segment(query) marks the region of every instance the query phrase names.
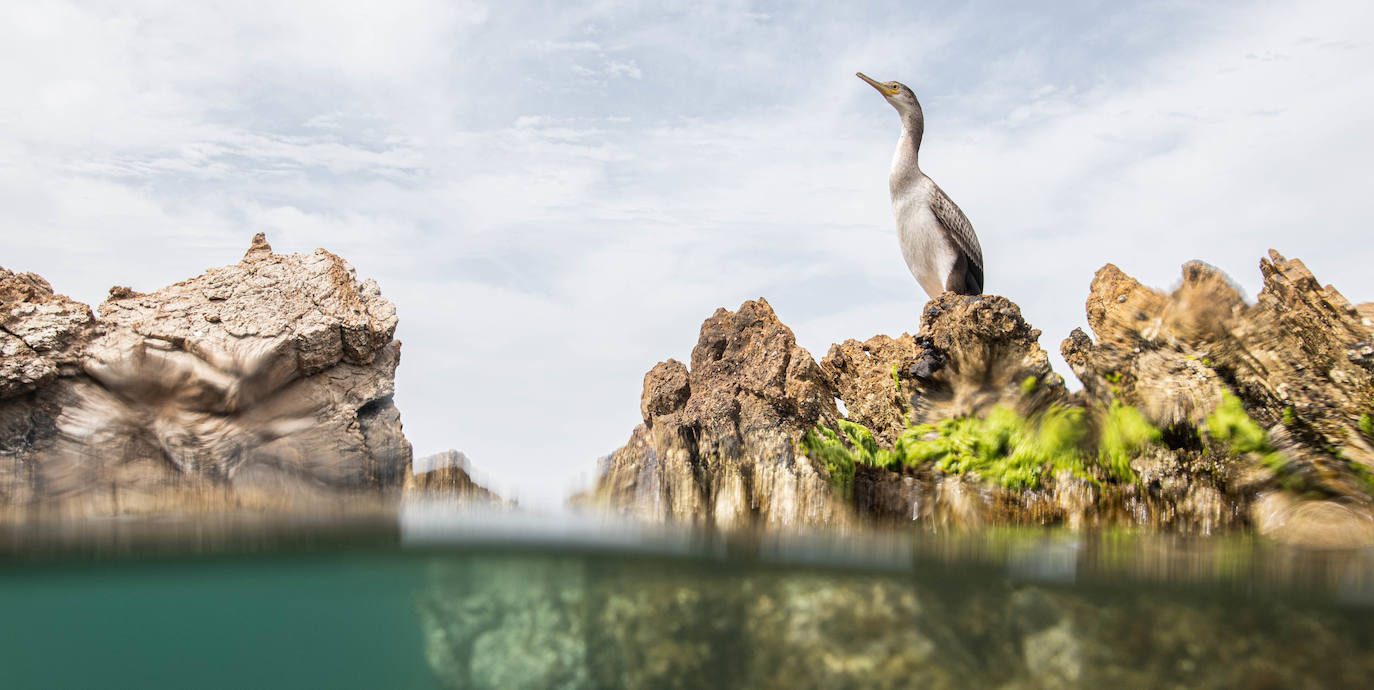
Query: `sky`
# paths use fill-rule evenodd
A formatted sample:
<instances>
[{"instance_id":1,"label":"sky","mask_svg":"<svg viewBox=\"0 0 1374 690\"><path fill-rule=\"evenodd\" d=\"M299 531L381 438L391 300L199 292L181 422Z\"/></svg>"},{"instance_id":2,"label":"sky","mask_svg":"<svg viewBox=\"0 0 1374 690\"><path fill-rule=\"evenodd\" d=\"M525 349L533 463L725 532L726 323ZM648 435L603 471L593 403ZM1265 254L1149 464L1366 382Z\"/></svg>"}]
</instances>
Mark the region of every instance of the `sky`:
<instances>
[{"instance_id":1,"label":"sky","mask_svg":"<svg viewBox=\"0 0 1374 690\"><path fill-rule=\"evenodd\" d=\"M1073 380L1058 353L1060 341L1085 320L1083 307L1093 272L1109 261L1149 285L1170 289L1187 260L1202 259L1227 271L1252 298L1261 286L1257 261L1271 247L1304 262L1356 303L1374 299L1370 222L1374 205L1374 4L1363 2L810 2L578 3L421 0L197 3L132 0L118 2L0 2L0 266L42 274L58 291L95 306L116 283L146 292L240 259L255 232L264 232L277 252L334 251L379 285L398 308L403 352L395 396L417 457L455 447L470 457L478 479L533 508L552 508L593 481L596 460L624 443L637 423L643 374L664 358L689 359L701 322L717 308L764 296L817 360L837 341L916 331L925 297L900 258L886 180L899 128L896 112L853 72L909 84L927 114L921 165L966 212L982 241L987 291L1017 301L1060 373Z\"/></svg>"}]
</instances>

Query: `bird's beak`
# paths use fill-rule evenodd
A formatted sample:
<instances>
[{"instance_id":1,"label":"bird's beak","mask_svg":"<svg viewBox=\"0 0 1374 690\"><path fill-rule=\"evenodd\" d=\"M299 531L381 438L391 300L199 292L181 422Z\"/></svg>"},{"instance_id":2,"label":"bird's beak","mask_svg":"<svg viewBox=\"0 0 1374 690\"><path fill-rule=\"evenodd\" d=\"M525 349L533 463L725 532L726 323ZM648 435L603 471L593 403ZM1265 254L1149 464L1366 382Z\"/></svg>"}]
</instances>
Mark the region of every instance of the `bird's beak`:
<instances>
[{"instance_id":1,"label":"bird's beak","mask_svg":"<svg viewBox=\"0 0 1374 690\"><path fill-rule=\"evenodd\" d=\"M887 96L895 95L897 90L888 87L876 81L860 72L857 72L856 75L881 93L886 97Z\"/></svg>"}]
</instances>

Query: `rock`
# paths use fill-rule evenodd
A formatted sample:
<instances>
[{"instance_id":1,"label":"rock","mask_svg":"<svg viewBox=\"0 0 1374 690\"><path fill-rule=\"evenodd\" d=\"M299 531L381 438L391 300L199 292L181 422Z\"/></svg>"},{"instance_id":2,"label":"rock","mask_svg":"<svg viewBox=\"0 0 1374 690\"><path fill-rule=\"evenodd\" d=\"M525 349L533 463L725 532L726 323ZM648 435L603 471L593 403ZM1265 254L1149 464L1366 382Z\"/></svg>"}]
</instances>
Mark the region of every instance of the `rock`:
<instances>
[{"instance_id":1,"label":"rock","mask_svg":"<svg viewBox=\"0 0 1374 690\"><path fill-rule=\"evenodd\" d=\"M1276 535L1315 535L1309 516L1338 516L1356 540L1368 540L1374 472L1374 326L1332 287L1321 287L1301 263L1273 254L1261 264L1266 287L1251 307L1226 275L1199 261L1184 265L1181 285L1169 295L1146 287L1109 264L1095 274L1085 311L1097 341L1076 328L1061 350L1085 388L1071 396L1015 304L1003 297L944 295L927 303L917 335L849 340L833 346L818 368L762 300L717 313L704 324L690 367L669 359L646 374L641 409L645 422L607 464L590 502L655 520L676 519L723 525L916 521L934 526L1017 524L1136 525L1200 534L1253 526ZM1060 424L1052 437L1038 439L1043 419ZM1339 509L1306 504L1322 497L1342 501ZM831 405L832 396L844 402L845 418ZM1299 502L1280 510L1274 496Z\"/></svg>"},{"instance_id":2,"label":"rock","mask_svg":"<svg viewBox=\"0 0 1374 690\"><path fill-rule=\"evenodd\" d=\"M99 330L90 308L62 295L56 295L46 280L32 273L18 274L0 268L0 400L22 395L50 382L60 375L69 375L79 370L85 344Z\"/></svg>"},{"instance_id":3,"label":"rock","mask_svg":"<svg viewBox=\"0 0 1374 690\"><path fill-rule=\"evenodd\" d=\"M1104 404L1116 398L1139 408L1159 427L1201 428L1226 394L1234 393L1242 401L1246 413L1267 430L1270 440L1288 457L1283 479L1303 490L1368 504L1374 469L1374 439L1360 428L1361 418L1374 412L1374 366L1366 366L1364 349L1370 347L1371 332L1360 312L1332 287L1322 287L1300 261L1286 259L1273 250L1260 264L1265 284L1254 306L1247 306L1231 282L1213 268L1194 261L1184 267L1182 285L1169 296L1144 287L1109 264L1095 276L1086 309L1098 343L1077 330L1063 343L1063 353L1090 398Z\"/></svg>"},{"instance_id":4,"label":"rock","mask_svg":"<svg viewBox=\"0 0 1374 690\"><path fill-rule=\"evenodd\" d=\"M917 345L915 338L905 333L896 339L880 334L862 342L852 339L832 346L820 365L845 406L848 419L862 424L870 429L878 442L890 448L898 435L911 423L912 409L910 391L913 380L912 370L925 350Z\"/></svg>"},{"instance_id":5,"label":"rock","mask_svg":"<svg viewBox=\"0 0 1374 690\"><path fill-rule=\"evenodd\" d=\"M450 450L445 452L418 459L413 462L414 470L405 479L404 494L407 500L448 501L469 504L508 505L501 497L473 481L469 473L470 462L462 452ZM421 472L420 467L428 468Z\"/></svg>"},{"instance_id":6,"label":"rock","mask_svg":"<svg viewBox=\"0 0 1374 690\"><path fill-rule=\"evenodd\" d=\"M991 295L966 296L947 293L927 303L915 341L917 348L916 359L923 364L912 371L912 420L916 423L928 423L961 416L982 416L995 407L1011 408L1023 416L1032 416L1065 399L1067 394L1062 377L1052 371L1047 354L1038 344L1040 331L1032 328L1022 317L1019 308L1007 298Z\"/></svg>"},{"instance_id":7,"label":"rock","mask_svg":"<svg viewBox=\"0 0 1374 690\"><path fill-rule=\"evenodd\" d=\"M428 660L439 681L452 688L809 688L1308 687L1367 687L1374 678L1374 655L1368 654L1367 614L1357 606L1363 570L1358 558L1326 571L1343 595L1339 601L1304 586L1271 589L1247 578L1275 572L1276 562L1230 544L1212 548L1196 543L1170 548L1122 532L1109 539L1057 539L1043 534L1016 539L1005 531L948 542L949 552L901 551L896 571L806 567L814 562L771 558L747 561L750 546L733 543L704 558L626 558L622 555L534 558L477 555L436 561L417 600ZM997 544L1009 555L986 565L954 556ZM796 539L797 553L815 556L817 543ZM1301 558L1291 566L1302 571L1316 563ZM851 542L844 553L864 553Z\"/></svg>"},{"instance_id":8,"label":"rock","mask_svg":"<svg viewBox=\"0 0 1374 690\"><path fill-rule=\"evenodd\" d=\"M1216 408L1226 387L1215 371L1205 364L1211 344L1221 341L1245 306L1238 292L1219 272L1197 261L1184 266L1183 283L1170 297L1145 287L1109 263L1095 274L1087 304L1088 321L1098 339L1096 344L1077 328L1060 349L1090 398L1101 401L1117 399L1142 410L1155 425L1166 428L1181 424L1199 424Z\"/></svg>"},{"instance_id":9,"label":"rock","mask_svg":"<svg viewBox=\"0 0 1374 690\"><path fill-rule=\"evenodd\" d=\"M724 526L760 523L773 526L842 523L848 518L844 507L832 497L825 469L797 451L802 437L821 421L836 419L835 392L821 369L764 300L745 302L736 313L720 309L702 325L699 340L692 353L691 368L672 360L658 364L646 375L641 405L645 423L612 458L590 501L655 520L674 519Z\"/></svg>"},{"instance_id":10,"label":"rock","mask_svg":"<svg viewBox=\"0 0 1374 690\"><path fill-rule=\"evenodd\" d=\"M401 344L393 339L397 313L372 280L360 282L348 262L321 249L312 254L276 255L260 234L243 260L146 295L116 286L95 320L88 308L53 293L44 280L31 275L0 274L0 294L4 295L5 342L0 387L0 504L47 505L66 502L94 512L139 510L178 501L235 505L251 496L316 498L347 492L397 492L406 478L411 455L392 398Z\"/></svg>"}]
</instances>

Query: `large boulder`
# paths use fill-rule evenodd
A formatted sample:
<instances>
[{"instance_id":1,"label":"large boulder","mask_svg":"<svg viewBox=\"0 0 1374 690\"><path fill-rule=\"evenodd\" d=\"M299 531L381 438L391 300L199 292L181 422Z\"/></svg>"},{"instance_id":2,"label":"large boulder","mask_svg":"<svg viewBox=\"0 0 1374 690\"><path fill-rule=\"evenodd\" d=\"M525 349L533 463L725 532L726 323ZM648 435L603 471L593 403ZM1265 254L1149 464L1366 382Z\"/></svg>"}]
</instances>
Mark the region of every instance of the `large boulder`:
<instances>
[{"instance_id":1,"label":"large boulder","mask_svg":"<svg viewBox=\"0 0 1374 690\"><path fill-rule=\"evenodd\" d=\"M399 490L409 469L411 452L392 398L401 344L393 338L398 317L373 280L359 281L348 262L322 249L310 254L276 255L259 234L242 261L145 295L116 286L95 320L88 308L56 294L37 276L0 272L0 309L5 335L0 383L0 504L35 506L66 504L95 512L233 505L249 500L275 505L347 492L384 493Z\"/></svg>"}]
</instances>

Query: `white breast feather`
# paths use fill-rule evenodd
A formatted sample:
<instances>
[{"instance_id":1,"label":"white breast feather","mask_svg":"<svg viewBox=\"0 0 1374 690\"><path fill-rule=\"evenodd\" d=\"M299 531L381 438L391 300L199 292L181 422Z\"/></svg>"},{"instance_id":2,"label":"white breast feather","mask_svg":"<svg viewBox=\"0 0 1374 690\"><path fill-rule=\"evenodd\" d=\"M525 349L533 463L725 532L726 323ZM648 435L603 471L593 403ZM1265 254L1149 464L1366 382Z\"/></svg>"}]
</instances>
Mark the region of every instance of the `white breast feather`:
<instances>
[{"instance_id":1,"label":"white breast feather","mask_svg":"<svg viewBox=\"0 0 1374 690\"><path fill-rule=\"evenodd\" d=\"M930 297L934 298L944 291L946 280L956 261L956 256L929 204L934 185L928 177L918 174L918 178L900 186L893 193L893 208L900 248L909 270ZM894 160L894 175L897 172Z\"/></svg>"}]
</instances>

